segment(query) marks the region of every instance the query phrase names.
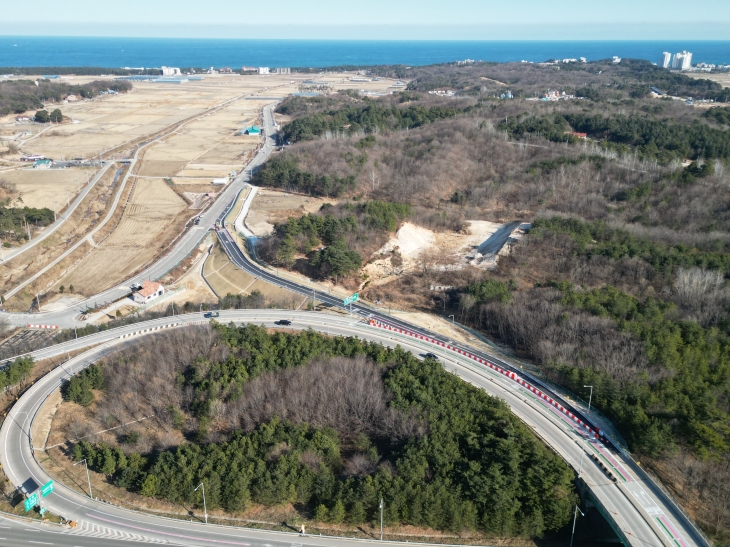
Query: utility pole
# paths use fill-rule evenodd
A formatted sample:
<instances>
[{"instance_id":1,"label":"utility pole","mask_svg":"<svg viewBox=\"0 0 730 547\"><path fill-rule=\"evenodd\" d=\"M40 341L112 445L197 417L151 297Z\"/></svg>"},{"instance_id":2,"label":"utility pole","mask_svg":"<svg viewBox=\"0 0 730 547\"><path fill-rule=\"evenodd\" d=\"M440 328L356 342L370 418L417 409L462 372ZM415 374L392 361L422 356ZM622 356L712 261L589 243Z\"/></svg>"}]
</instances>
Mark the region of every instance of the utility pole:
<instances>
[{"instance_id":1,"label":"utility pole","mask_svg":"<svg viewBox=\"0 0 730 547\"><path fill-rule=\"evenodd\" d=\"M92 500L93 496L88 469L88 464L86 458L84 458L84 459L72 465L75 466L81 463L84 463L86 470L88 484L89 490L89 495Z\"/></svg>"},{"instance_id":2,"label":"utility pole","mask_svg":"<svg viewBox=\"0 0 730 547\"><path fill-rule=\"evenodd\" d=\"M206 504L204 487L204 483L202 481L199 486L194 489L194 491L196 491L200 488L202 488L203 501L204 505L204 512L205 522L207 525L208 521L208 517Z\"/></svg>"},{"instance_id":3,"label":"utility pole","mask_svg":"<svg viewBox=\"0 0 730 547\"><path fill-rule=\"evenodd\" d=\"M455 328L455 316L453 315L449 315L448 317L452 318L452 328Z\"/></svg>"},{"instance_id":4,"label":"utility pole","mask_svg":"<svg viewBox=\"0 0 730 547\"><path fill-rule=\"evenodd\" d=\"M589 402L588 405L588 414L590 414L591 403L592 399L592 394L593 386L591 385L584 385L584 388L590 388Z\"/></svg>"},{"instance_id":5,"label":"utility pole","mask_svg":"<svg viewBox=\"0 0 730 547\"><path fill-rule=\"evenodd\" d=\"M381 496L380 503L380 507L379 505L380 511L380 541L383 541L383 513L384 505L382 497Z\"/></svg>"},{"instance_id":6,"label":"utility pole","mask_svg":"<svg viewBox=\"0 0 730 547\"><path fill-rule=\"evenodd\" d=\"M313 310L316 311L316 289L313 289Z\"/></svg>"},{"instance_id":7,"label":"utility pole","mask_svg":"<svg viewBox=\"0 0 730 547\"><path fill-rule=\"evenodd\" d=\"M38 308L38 311L41 312L41 308L40 301L38 293L36 296Z\"/></svg>"}]
</instances>

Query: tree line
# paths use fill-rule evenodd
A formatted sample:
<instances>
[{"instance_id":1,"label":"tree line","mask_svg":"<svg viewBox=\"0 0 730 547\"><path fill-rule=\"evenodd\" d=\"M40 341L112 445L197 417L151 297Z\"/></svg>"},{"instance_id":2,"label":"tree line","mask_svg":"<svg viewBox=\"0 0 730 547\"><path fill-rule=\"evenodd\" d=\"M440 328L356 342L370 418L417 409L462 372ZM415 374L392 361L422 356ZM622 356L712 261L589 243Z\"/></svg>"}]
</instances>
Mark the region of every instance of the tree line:
<instances>
[{"instance_id":1,"label":"tree line","mask_svg":"<svg viewBox=\"0 0 730 547\"><path fill-rule=\"evenodd\" d=\"M190 412L213 419L218 404L201 404L212 397L234 407L240 400L246 409L263 406L253 400L247 408L244 401L268 385L270 402L290 419L256 412L261 422L230 430L230 436L220 442L189 442L172 449L142 455L105 445L80 442L73 449L75 458L86 458L92 468L109 476L110 480L133 491L179 503L202 505L202 498L192 488L205 482L207 507L240 513L251 503L269 505L297 503L309 517L321 522L360 524L378 519L380 498L385 499L385 524L408 524L455 531L479 529L498 536L537 537L568 523L576 496L572 486L573 472L517 419L503 402L447 373L438 362L428 359L422 362L400 348L390 349L354 338L328 337L310 331L299 334L269 333L259 326L229 327L219 325L214 328L231 354L221 361L194 363L194 369L183 370L179 391L189 382L196 386ZM314 396L327 409L342 380L350 375L361 379L368 400L379 394L383 403L366 406L381 415L398 416L409 427L373 427L370 419L344 425L336 420L341 413L324 411L313 405L302 405L286 396L300 391L292 378L305 383L313 365L319 391ZM111 362L100 366L108 377L105 397L114 398L122 376ZM243 390L225 389L226 381L234 380ZM365 404L355 395L350 404ZM248 382L261 383L248 392ZM276 381L281 374L289 376L278 385Z\"/></svg>"},{"instance_id":2,"label":"tree line","mask_svg":"<svg viewBox=\"0 0 730 547\"><path fill-rule=\"evenodd\" d=\"M533 115L521 115L510 117L498 126L517 138L530 134L535 134L554 142L580 142L571 131L587 133L591 137L605 142L617 150L628 152L635 149L642 157L657 160L661 163L688 158L730 158L730 131L718 129L697 120L690 124L678 123L672 120L654 118L637 114L626 115L620 114L613 114L609 116L572 113L557 114Z\"/></svg>"},{"instance_id":3,"label":"tree line","mask_svg":"<svg viewBox=\"0 0 730 547\"><path fill-rule=\"evenodd\" d=\"M419 105L411 105L406 107L388 106L369 100L365 106L351 106L328 111L324 113L301 117L284 126L282 130L283 139L293 143L302 140L309 140L323 136L328 132L334 134L341 133L347 135L416 128L441 119L453 117L464 111L459 109L441 106L426 107Z\"/></svg>"},{"instance_id":4,"label":"tree line","mask_svg":"<svg viewBox=\"0 0 730 547\"><path fill-rule=\"evenodd\" d=\"M110 89L119 93L124 93L132 90L132 84L127 81L94 81L80 85L74 85L64 82L59 82L44 80L33 81L29 80L11 80L0 82L0 115L4 116L12 113L21 114L30 110L42 110L46 102L60 103L67 95L74 94L84 98L91 98L97 95L101 91Z\"/></svg>"}]
</instances>

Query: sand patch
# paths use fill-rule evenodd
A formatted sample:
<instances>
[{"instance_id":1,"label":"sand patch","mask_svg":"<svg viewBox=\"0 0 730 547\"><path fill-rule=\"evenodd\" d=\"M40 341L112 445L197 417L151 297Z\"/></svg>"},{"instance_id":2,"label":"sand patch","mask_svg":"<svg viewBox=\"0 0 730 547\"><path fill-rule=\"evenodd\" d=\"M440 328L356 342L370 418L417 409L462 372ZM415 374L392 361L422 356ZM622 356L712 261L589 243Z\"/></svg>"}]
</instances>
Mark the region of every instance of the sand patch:
<instances>
[{"instance_id":1,"label":"sand patch","mask_svg":"<svg viewBox=\"0 0 730 547\"><path fill-rule=\"evenodd\" d=\"M372 255L370 262L363 269L371 283L378 285L387 282L395 276L412 271L418 268L442 270L460 269L469 265L485 269L490 269L496 266L498 257L509 252L513 244L521 238L531 225L517 221L503 224L486 221L467 221L468 228L464 233L446 232L435 232L408 222L404 223L393 238Z\"/></svg>"}]
</instances>

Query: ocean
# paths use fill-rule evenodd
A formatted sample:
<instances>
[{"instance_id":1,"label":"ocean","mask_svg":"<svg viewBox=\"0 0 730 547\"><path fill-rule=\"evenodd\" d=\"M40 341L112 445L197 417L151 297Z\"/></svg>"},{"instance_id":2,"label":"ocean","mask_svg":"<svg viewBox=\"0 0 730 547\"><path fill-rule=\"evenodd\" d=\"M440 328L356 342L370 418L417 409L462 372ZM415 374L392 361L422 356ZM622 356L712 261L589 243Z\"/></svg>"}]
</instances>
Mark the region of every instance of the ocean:
<instances>
[{"instance_id":1,"label":"ocean","mask_svg":"<svg viewBox=\"0 0 730 547\"><path fill-rule=\"evenodd\" d=\"M614 56L658 61L663 51L676 52L685 50L693 52L693 62L730 64L730 41L363 41L319 40L262 40L76 37L0 36L0 67L59 66L89 66L110 68L175 66L182 67L239 67L243 65L282 67L319 67L343 65L367 65L390 64L425 65L467 59L502 62L527 61L539 62L554 58L558 59L585 57L589 60L605 59Z\"/></svg>"}]
</instances>

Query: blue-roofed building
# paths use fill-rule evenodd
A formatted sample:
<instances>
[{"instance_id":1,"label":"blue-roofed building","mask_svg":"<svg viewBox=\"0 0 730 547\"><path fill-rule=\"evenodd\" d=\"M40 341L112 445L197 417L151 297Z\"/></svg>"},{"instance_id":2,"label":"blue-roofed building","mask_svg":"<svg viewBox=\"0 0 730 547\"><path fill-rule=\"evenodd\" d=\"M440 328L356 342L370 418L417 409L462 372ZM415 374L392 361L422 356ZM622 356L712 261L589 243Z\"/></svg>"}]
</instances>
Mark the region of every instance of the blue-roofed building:
<instances>
[{"instance_id":1,"label":"blue-roofed building","mask_svg":"<svg viewBox=\"0 0 730 547\"><path fill-rule=\"evenodd\" d=\"M257 126L251 126L241 131L241 134L246 135L260 135L261 133L261 128Z\"/></svg>"}]
</instances>

